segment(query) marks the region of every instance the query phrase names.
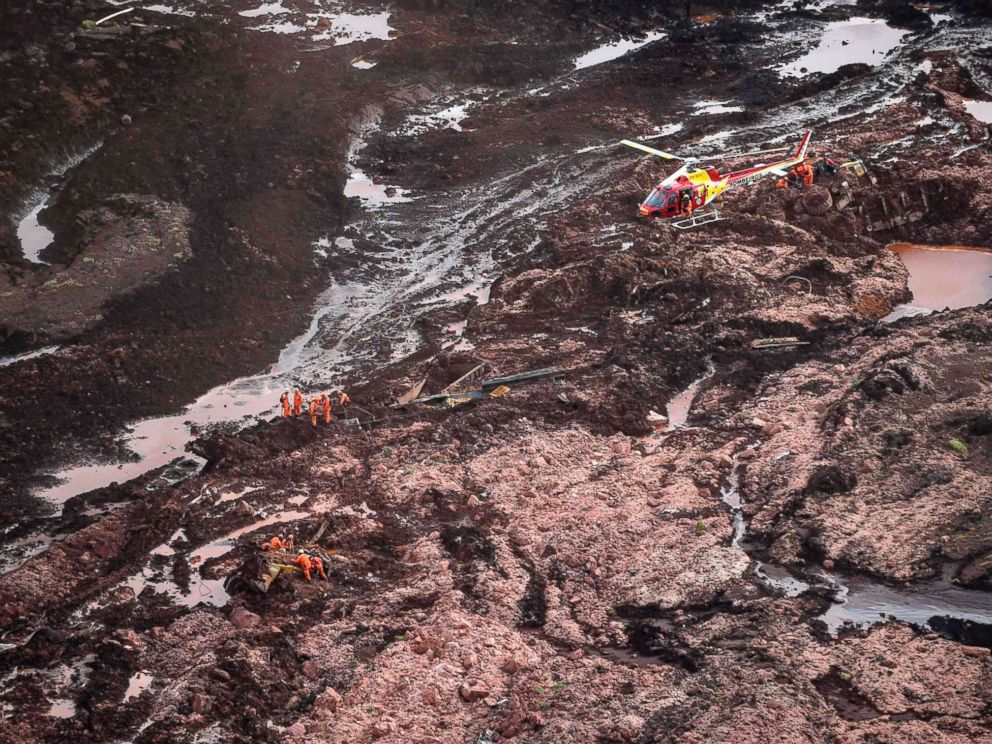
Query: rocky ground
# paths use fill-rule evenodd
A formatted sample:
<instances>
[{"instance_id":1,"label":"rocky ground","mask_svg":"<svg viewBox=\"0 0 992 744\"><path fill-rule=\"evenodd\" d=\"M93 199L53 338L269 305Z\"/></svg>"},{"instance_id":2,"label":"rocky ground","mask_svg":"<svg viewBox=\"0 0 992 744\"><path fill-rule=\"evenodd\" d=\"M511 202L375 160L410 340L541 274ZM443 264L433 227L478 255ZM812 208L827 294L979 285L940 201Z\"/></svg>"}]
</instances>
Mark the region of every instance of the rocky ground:
<instances>
[{"instance_id":1,"label":"rocky ground","mask_svg":"<svg viewBox=\"0 0 992 744\"><path fill-rule=\"evenodd\" d=\"M965 3L912 11L899 4L762 9L761 3L691 3L692 22L631 3L529 3L500 8L406 1L388 9L284 3L271 19L251 4L182 3L95 29L82 22L114 11L85 1L3 10L22 32L3 32L4 137L1 320L6 355L57 345L60 350L0 366L4 558L9 570L0 577L0 741L22 741L759 742L992 742L992 541L989 305L879 322L911 293L893 241L992 247L989 129L968 107L991 89L992 29ZM282 385L345 385L361 427L259 417L189 434L203 471L181 479L159 469L51 504L34 489L65 465L108 469L125 423L178 411L218 384L262 370L310 324L267 387L241 386L274 407ZM722 221L692 232L634 219L637 200L666 164L612 146L621 136L639 136L675 152L754 149L793 141L813 127L816 148L867 161L870 176L839 175L803 191L759 183L721 198ZM774 71L800 54L800 38L855 12L888 20L908 35L886 61L791 79ZM900 590L925 609L935 582L974 589L979 620L942 619L833 627L824 619L851 577ZM449 408L391 404L413 385L433 394L483 362L493 376L555 366L555 374L511 385L507 394ZM328 582L284 576L260 594L261 542L281 530L332 553ZM31 195L64 160L99 143L101 148L51 181L47 265L22 258L16 229ZM666 36L612 62L575 70L572 59L620 36L649 30ZM388 12L389 32L349 38L340 14ZM686 425L664 427L656 414L691 386ZM788 572L802 591L761 579L757 565ZM754 339L795 336L801 345L755 350ZM697 113L694 103L739 103L741 110Z\"/></svg>"}]
</instances>

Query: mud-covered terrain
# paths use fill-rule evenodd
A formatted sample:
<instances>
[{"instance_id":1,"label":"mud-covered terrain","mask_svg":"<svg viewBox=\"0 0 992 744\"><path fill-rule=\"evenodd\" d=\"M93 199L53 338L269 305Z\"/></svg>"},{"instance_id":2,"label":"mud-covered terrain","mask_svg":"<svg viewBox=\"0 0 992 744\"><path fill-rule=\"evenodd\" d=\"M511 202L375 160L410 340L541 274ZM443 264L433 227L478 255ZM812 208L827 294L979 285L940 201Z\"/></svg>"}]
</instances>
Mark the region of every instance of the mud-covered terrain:
<instances>
[{"instance_id":1,"label":"mud-covered terrain","mask_svg":"<svg viewBox=\"0 0 992 744\"><path fill-rule=\"evenodd\" d=\"M398 2L392 6L187 0L137 8L83 1L5 5L0 30L0 261L0 741L627 742L992 742L992 304L992 147L992 21L981 3L774 3ZM792 147L809 128L816 152L865 163L784 191L770 178L727 193L717 203L722 220L688 231L636 217L638 199L672 164L616 146L626 136L681 155ZM282 574L262 593L263 540L288 532L330 554L327 581ZM275 416L279 393L295 386L310 394L343 387L352 399L329 426ZM968 270L943 251L938 281L892 245L967 247ZM408 401L440 392L470 372L440 406ZM719 161L721 171L753 165L753 156Z\"/></svg>"}]
</instances>

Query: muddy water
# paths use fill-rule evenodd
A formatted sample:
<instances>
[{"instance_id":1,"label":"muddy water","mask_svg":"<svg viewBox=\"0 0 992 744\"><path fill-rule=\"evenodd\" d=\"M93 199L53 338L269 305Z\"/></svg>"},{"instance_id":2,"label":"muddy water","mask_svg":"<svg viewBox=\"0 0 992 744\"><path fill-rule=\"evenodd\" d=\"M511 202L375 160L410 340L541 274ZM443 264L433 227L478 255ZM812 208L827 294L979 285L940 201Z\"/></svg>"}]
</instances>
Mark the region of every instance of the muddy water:
<instances>
[{"instance_id":1,"label":"muddy water","mask_svg":"<svg viewBox=\"0 0 992 744\"><path fill-rule=\"evenodd\" d=\"M62 347L56 346L50 346L21 354L5 357L0 357L0 367L7 366L31 359L55 353Z\"/></svg>"},{"instance_id":2,"label":"muddy water","mask_svg":"<svg viewBox=\"0 0 992 744\"><path fill-rule=\"evenodd\" d=\"M909 32L892 28L884 20L858 17L828 24L820 41L816 47L798 59L781 68L784 75L797 76L809 73L830 73L847 64L861 63L875 66L885 61L887 55L897 47Z\"/></svg>"},{"instance_id":3,"label":"muddy water","mask_svg":"<svg viewBox=\"0 0 992 744\"><path fill-rule=\"evenodd\" d=\"M838 588L837 601L820 618L832 633L836 633L845 623L863 627L895 619L929 629L933 618L949 617L981 624L992 624L992 593L956 587L944 578L907 588L890 587L861 577L846 578L824 574Z\"/></svg>"},{"instance_id":4,"label":"muddy water","mask_svg":"<svg viewBox=\"0 0 992 744\"><path fill-rule=\"evenodd\" d=\"M691 408L699 388L702 383L714 374L715 368L709 364L707 371L669 401L666 406L666 412L668 420L668 429L672 430L684 427L687 422Z\"/></svg>"},{"instance_id":5,"label":"muddy water","mask_svg":"<svg viewBox=\"0 0 992 744\"><path fill-rule=\"evenodd\" d=\"M909 272L909 288L913 296L912 303L897 306L890 315L883 318L883 322L891 322L903 317L925 314L938 310L963 308L981 304L992 298L992 251L972 247L954 246L929 246L897 243L889 247L901 257Z\"/></svg>"},{"instance_id":6,"label":"muddy water","mask_svg":"<svg viewBox=\"0 0 992 744\"><path fill-rule=\"evenodd\" d=\"M49 206L49 197L46 195L35 205L19 223L17 229L17 235L22 247L24 258L32 263L47 264L48 262L40 258L40 254L51 244L54 238L54 233L39 222L39 213Z\"/></svg>"},{"instance_id":7,"label":"muddy water","mask_svg":"<svg viewBox=\"0 0 992 744\"><path fill-rule=\"evenodd\" d=\"M54 233L39 221L40 213L49 207L52 200L58 195L58 188L37 192L33 200L27 208L26 213L19 221L16 232L25 259L35 264L49 264L40 258L40 254L49 247L54 239ZM52 170L46 180L60 179L99 149L103 143L99 143L79 154L68 158Z\"/></svg>"},{"instance_id":8,"label":"muddy water","mask_svg":"<svg viewBox=\"0 0 992 744\"><path fill-rule=\"evenodd\" d=\"M752 558L754 578L769 590L787 597L798 597L814 587L826 587L834 591L836 601L817 619L823 621L832 635L846 625L865 627L898 619L928 629L935 618L950 618L986 625L992 623L992 593L955 587L947 577L910 587L900 588L888 586L864 577L851 577L835 572L831 573L819 568L799 575L789 569ZM731 545L749 552L744 538L747 531L739 488L739 467L736 458L734 466L721 492L723 501L731 508L734 528Z\"/></svg>"},{"instance_id":9,"label":"muddy water","mask_svg":"<svg viewBox=\"0 0 992 744\"><path fill-rule=\"evenodd\" d=\"M992 123L992 101L981 101L969 100L964 102L966 110L976 119L984 123Z\"/></svg>"},{"instance_id":10,"label":"muddy water","mask_svg":"<svg viewBox=\"0 0 992 744\"><path fill-rule=\"evenodd\" d=\"M629 53L665 37L665 33L658 31L653 31L640 39L625 39L604 44L576 58L574 62L574 70L580 70L617 59Z\"/></svg>"}]
</instances>

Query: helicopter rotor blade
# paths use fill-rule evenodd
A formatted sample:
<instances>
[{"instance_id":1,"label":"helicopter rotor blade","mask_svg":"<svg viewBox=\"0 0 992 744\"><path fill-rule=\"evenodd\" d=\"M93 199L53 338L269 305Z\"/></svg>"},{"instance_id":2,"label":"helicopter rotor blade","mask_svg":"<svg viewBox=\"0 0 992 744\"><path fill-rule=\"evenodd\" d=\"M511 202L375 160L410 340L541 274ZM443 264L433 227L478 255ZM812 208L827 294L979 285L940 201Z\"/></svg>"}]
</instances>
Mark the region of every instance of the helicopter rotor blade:
<instances>
[{"instance_id":1,"label":"helicopter rotor blade","mask_svg":"<svg viewBox=\"0 0 992 744\"><path fill-rule=\"evenodd\" d=\"M678 160L689 162L696 159L677 156L630 140L621 140L620 144L660 157L667 159Z\"/></svg>"},{"instance_id":2,"label":"helicopter rotor blade","mask_svg":"<svg viewBox=\"0 0 992 744\"><path fill-rule=\"evenodd\" d=\"M787 146L785 147L736 153L720 153L699 157L698 160L713 161L748 156L765 154L785 151L791 149Z\"/></svg>"}]
</instances>

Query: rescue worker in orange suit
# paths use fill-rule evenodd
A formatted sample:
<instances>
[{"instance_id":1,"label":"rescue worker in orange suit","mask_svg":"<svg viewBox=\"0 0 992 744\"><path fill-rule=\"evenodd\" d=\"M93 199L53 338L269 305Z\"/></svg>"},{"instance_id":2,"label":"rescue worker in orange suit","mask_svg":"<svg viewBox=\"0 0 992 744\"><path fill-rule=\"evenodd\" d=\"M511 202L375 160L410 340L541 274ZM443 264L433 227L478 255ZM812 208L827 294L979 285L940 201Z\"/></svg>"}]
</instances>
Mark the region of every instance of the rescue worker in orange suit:
<instances>
[{"instance_id":1,"label":"rescue worker in orange suit","mask_svg":"<svg viewBox=\"0 0 992 744\"><path fill-rule=\"evenodd\" d=\"M331 420L331 398L325 394L321 396L321 403L325 424L330 424Z\"/></svg>"},{"instance_id":2,"label":"rescue worker in orange suit","mask_svg":"<svg viewBox=\"0 0 992 744\"><path fill-rule=\"evenodd\" d=\"M280 398L280 402L282 406L282 415L284 418L290 416L291 407L290 406L290 401L288 392L284 392Z\"/></svg>"},{"instance_id":3,"label":"rescue worker in orange suit","mask_svg":"<svg viewBox=\"0 0 992 744\"><path fill-rule=\"evenodd\" d=\"M299 566L308 582L312 580L311 573L312 563L311 558L301 551L293 563Z\"/></svg>"},{"instance_id":4,"label":"rescue worker in orange suit","mask_svg":"<svg viewBox=\"0 0 992 744\"><path fill-rule=\"evenodd\" d=\"M680 202L682 216L691 217L693 212L692 199L688 190L683 192Z\"/></svg>"},{"instance_id":5,"label":"rescue worker in orange suit","mask_svg":"<svg viewBox=\"0 0 992 744\"><path fill-rule=\"evenodd\" d=\"M813 167L804 162L796 165L794 169L797 175L801 177L803 181L803 185L806 187L813 185L814 174L813 173Z\"/></svg>"},{"instance_id":6,"label":"rescue worker in orange suit","mask_svg":"<svg viewBox=\"0 0 992 744\"><path fill-rule=\"evenodd\" d=\"M779 178L776 183L776 189L788 189L788 182L786 178Z\"/></svg>"},{"instance_id":7,"label":"rescue worker in orange suit","mask_svg":"<svg viewBox=\"0 0 992 744\"><path fill-rule=\"evenodd\" d=\"M294 549L295 539L293 534L289 534L284 541L284 545L285 549L290 550Z\"/></svg>"},{"instance_id":8,"label":"rescue worker in orange suit","mask_svg":"<svg viewBox=\"0 0 992 744\"><path fill-rule=\"evenodd\" d=\"M301 413L303 402L303 397L299 390L295 390L293 400L293 416L299 416Z\"/></svg>"},{"instance_id":9,"label":"rescue worker in orange suit","mask_svg":"<svg viewBox=\"0 0 992 744\"><path fill-rule=\"evenodd\" d=\"M318 409L318 404L316 399L310 401L309 412L312 426L316 427L317 423Z\"/></svg>"},{"instance_id":10,"label":"rescue worker in orange suit","mask_svg":"<svg viewBox=\"0 0 992 744\"><path fill-rule=\"evenodd\" d=\"M350 402L350 397L343 391L339 389L339 404L342 408Z\"/></svg>"},{"instance_id":11,"label":"rescue worker in orange suit","mask_svg":"<svg viewBox=\"0 0 992 744\"><path fill-rule=\"evenodd\" d=\"M262 551L269 550L273 551L283 549L287 546L286 545L281 535L275 536L269 541L262 544Z\"/></svg>"},{"instance_id":12,"label":"rescue worker in orange suit","mask_svg":"<svg viewBox=\"0 0 992 744\"><path fill-rule=\"evenodd\" d=\"M313 556L310 560L313 567L318 575L326 581L327 577L324 567L323 562L321 558L317 556Z\"/></svg>"}]
</instances>

